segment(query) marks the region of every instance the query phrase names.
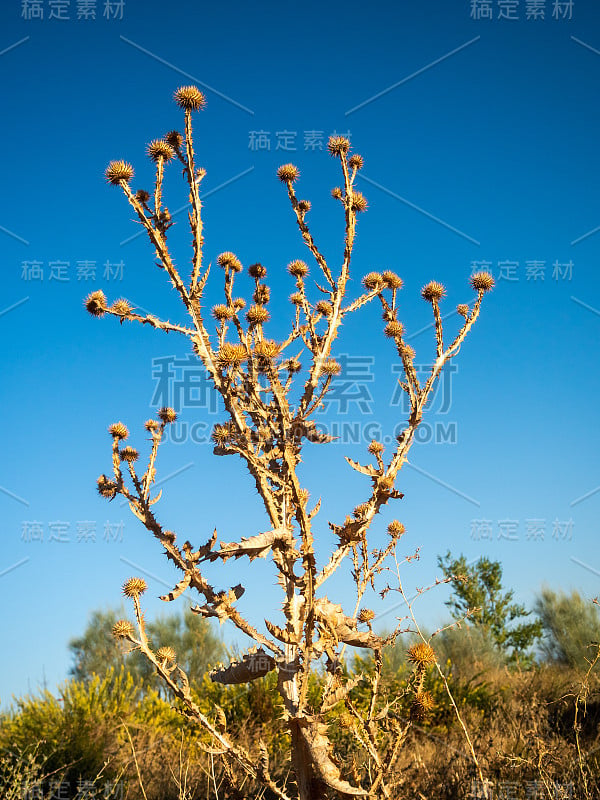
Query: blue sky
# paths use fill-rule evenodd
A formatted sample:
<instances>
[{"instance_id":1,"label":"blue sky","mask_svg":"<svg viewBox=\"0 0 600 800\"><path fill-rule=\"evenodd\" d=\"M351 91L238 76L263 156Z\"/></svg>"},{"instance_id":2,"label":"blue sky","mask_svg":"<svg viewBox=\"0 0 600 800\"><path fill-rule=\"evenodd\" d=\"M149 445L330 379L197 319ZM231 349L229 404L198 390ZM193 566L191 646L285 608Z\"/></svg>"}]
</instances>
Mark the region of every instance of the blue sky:
<instances>
[{"instance_id":1,"label":"blue sky","mask_svg":"<svg viewBox=\"0 0 600 800\"><path fill-rule=\"evenodd\" d=\"M205 169L205 260L232 249L246 265L259 260L267 266L274 296L272 336L285 329L293 284L284 267L291 259L307 257L275 168L291 160L300 168L299 193L314 203L310 215L315 235L334 265L339 259L344 227L329 190L340 182L338 164L322 149L330 133L347 133L366 163L360 182L370 208L359 220L351 294L368 270L394 269L404 278L401 315L422 366L430 363L434 345L429 307L418 294L431 278L446 284L447 339L456 328L455 304L473 299L467 282L472 270L487 265L499 282L430 411L398 486L406 495L373 527L373 545L383 541L385 524L395 515L406 524L402 555L420 549L420 559L402 570L407 594L434 581L438 553L500 559L506 584L529 607L543 582L592 597L600 593L597 539L600 496L597 345L600 331L598 102L600 75L600 10L592 3L545 4L545 18L533 18L530 2L489 4L460 2L345 4L343 8L313 2L210 5L129 1L105 18L105 2L88 3L88 18L76 19L82 3L42 1L43 19L35 18L34 3L6 0L0 10L4 164L0 239L4 280L0 311L3 342L2 393L5 424L0 470L2 639L21 655L0 665L0 701L62 681L69 667L68 640L83 631L90 610L119 603L121 582L143 569L150 586L146 607L150 615L166 611L157 597L177 577L149 536L118 500L109 505L95 493L96 476L110 468L109 424L120 419L130 427L133 443L144 444L143 424L164 397L157 370L166 362L174 372L168 391L178 393L177 381L202 381L202 374L186 365L186 342L135 326L90 318L82 301L92 289L102 289L111 300L122 296L164 318L184 319L160 272L121 192L106 185L102 174L109 160L122 157L136 166L135 188L151 188L151 169L144 146L182 122L171 96L178 85L195 82L206 92L207 109L194 118L198 161ZM394 397L394 353L382 335L380 314L373 304L345 324L335 349L353 372L349 403L341 385L321 424L345 429L338 443L306 451L304 476L313 498L324 497L317 531L319 554L326 558L332 543L326 520L339 521L362 498L366 483L344 463L343 455L364 459L369 424L389 436L404 417ZM265 518L242 463L213 456L211 447L191 440L220 418L201 391L182 409L177 441L162 446L158 478L166 478L157 512L162 522L196 544L206 541L215 526L225 541L265 530ZM213 572L220 587L245 582L242 609L258 622L280 602L270 567L256 563ZM444 588L423 595L414 610L430 630L445 619ZM177 168L169 167L165 184L170 211L184 208L187 198ZM176 262L185 266L190 253L184 209L171 236ZM332 579L327 596L351 605L348 574ZM388 628L400 612L391 596L373 605ZM206 302L220 300L220 276L215 269Z\"/></svg>"}]
</instances>

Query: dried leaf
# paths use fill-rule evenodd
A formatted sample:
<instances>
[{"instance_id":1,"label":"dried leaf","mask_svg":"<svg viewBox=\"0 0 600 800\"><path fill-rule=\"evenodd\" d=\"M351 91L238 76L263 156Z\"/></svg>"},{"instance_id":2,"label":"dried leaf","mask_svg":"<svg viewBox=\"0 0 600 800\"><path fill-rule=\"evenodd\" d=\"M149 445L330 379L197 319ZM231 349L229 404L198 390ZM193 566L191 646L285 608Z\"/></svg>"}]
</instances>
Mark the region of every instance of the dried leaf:
<instances>
[{"instance_id":1,"label":"dried leaf","mask_svg":"<svg viewBox=\"0 0 600 800\"><path fill-rule=\"evenodd\" d=\"M191 579L191 573L187 572L184 576L182 580L177 583L173 590L166 595L160 596L159 600L160 599L164 601L172 601L179 597L188 587L190 583Z\"/></svg>"},{"instance_id":2,"label":"dried leaf","mask_svg":"<svg viewBox=\"0 0 600 800\"><path fill-rule=\"evenodd\" d=\"M344 699L349 693L353 689L363 680L363 675L361 674L348 681L344 684L338 687L325 698L321 709L321 713L324 713L333 709L335 705Z\"/></svg>"},{"instance_id":3,"label":"dried leaf","mask_svg":"<svg viewBox=\"0 0 600 800\"><path fill-rule=\"evenodd\" d=\"M266 619L265 620L265 624L269 633L276 638L281 641L287 644L292 644L296 643L294 636L287 630L283 629Z\"/></svg>"},{"instance_id":4,"label":"dried leaf","mask_svg":"<svg viewBox=\"0 0 600 800\"><path fill-rule=\"evenodd\" d=\"M231 685L244 683L255 680L262 677L275 668L276 664L275 659L264 651L261 647L258 650L250 651L244 655L242 661L233 661L226 667L218 668L208 673L212 681L227 685Z\"/></svg>"},{"instance_id":5,"label":"dried leaf","mask_svg":"<svg viewBox=\"0 0 600 800\"><path fill-rule=\"evenodd\" d=\"M371 465L364 466L350 458L345 455L345 459L353 469L362 474L367 475L371 477L375 477L379 475L379 472Z\"/></svg>"},{"instance_id":6,"label":"dried leaf","mask_svg":"<svg viewBox=\"0 0 600 800\"><path fill-rule=\"evenodd\" d=\"M326 735L327 728L324 724L313 721L307 722L302 719L303 724L300 729L303 738L311 756L313 767L320 778L332 789L343 794L355 796L365 796L369 794L363 789L354 787L341 776L339 768L332 760L330 754L331 743Z\"/></svg>"}]
</instances>

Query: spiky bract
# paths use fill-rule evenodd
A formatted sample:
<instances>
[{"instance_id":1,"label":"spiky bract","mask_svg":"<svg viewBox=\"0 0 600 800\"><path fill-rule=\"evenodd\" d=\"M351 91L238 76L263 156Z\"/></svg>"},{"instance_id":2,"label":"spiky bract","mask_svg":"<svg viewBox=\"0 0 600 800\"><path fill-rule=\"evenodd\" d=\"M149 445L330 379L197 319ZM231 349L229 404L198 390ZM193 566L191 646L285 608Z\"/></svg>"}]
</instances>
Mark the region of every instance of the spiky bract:
<instances>
[{"instance_id":1,"label":"spiky bract","mask_svg":"<svg viewBox=\"0 0 600 800\"><path fill-rule=\"evenodd\" d=\"M114 160L116 161L111 161L105 171L106 180L113 185L119 185L123 182L127 183L134 177L134 170L131 164L122 160Z\"/></svg>"},{"instance_id":2,"label":"spiky bract","mask_svg":"<svg viewBox=\"0 0 600 800\"><path fill-rule=\"evenodd\" d=\"M174 99L177 105L186 111L199 111L206 105L206 99L202 92L194 85L192 85L179 87L174 94Z\"/></svg>"}]
</instances>

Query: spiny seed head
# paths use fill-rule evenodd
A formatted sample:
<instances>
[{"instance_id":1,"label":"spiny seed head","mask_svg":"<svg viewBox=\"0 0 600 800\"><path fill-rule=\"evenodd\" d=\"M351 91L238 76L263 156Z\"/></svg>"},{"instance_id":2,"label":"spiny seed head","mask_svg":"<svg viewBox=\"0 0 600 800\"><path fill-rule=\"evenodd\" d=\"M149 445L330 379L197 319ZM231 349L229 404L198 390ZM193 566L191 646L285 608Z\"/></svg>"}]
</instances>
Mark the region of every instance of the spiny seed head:
<instances>
[{"instance_id":1,"label":"spiny seed head","mask_svg":"<svg viewBox=\"0 0 600 800\"><path fill-rule=\"evenodd\" d=\"M269 311L261 305L252 305L246 313L246 319L251 326L253 326L266 323L269 319Z\"/></svg>"},{"instance_id":2,"label":"spiny seed head","mask_svg":"<svg viewBox=\"0 0 600 800\"><path fill-rule=\"evenodd\" d=\"M280 353L280 345L276 342L272 340L268 340L264 339L256 343L254 349L254 355L259 358L266 359L273 359Z\"/></svg>"},{"instance_id":3,"label":"spiny seed head","mask_svg":"<svg viewBox=\"0 0 600 800\"><path fill-rule=\"evenodd\" d=\"M234 253L227 251L221 254L216 258L217 262L222 268L227 269L231 269L235 272L240 272L242 269L242 264Z\"/></svg>"},{"instance_id":4,"label":"spiny seed head","mask_svg":"<svg viewBox=\"0 0 600 800\"><path fill-rule=\"evenodd\" d=\"M387 288L394 289L401 289L403 285L403 280L397 274L392 271L387 270L382 273L383 280Z\"/></svg>"},{"instance_id":5,"label":"spiny seed head","mask_svg":"<svg viewBox=\"0 0 600 800\"><path fill-rule=\"evenodd\" d=\"M339 715L338 720L341 728L348 730L350 730L355 727L356 722L354 717L350 712L344 711Z\"/></svg>"},{"instance_id":6,"label":"spiny seed head","mask_svg":"<svg viewBox=\"0 0 600 800\"><path fill-rule=\"evenodd\" d=\"M135 598L142 594L146 591L147 587L146 581L142 578L138 577L132 577L123 584L122 591L124 595L130 598Z\"/></svg>"},{"instance_id":7,"label":"spiny seed head","mask_svg":"<svg viewBox=\"0 0 600 800\"><path fill-rule=\"evenodd\" d=\"M153 432L157 430L160 426L159 422L157 420L153 419L148 419L144 424L145 429L150 432Z\"/></svg>"},{"instance_id":8,"label":"spiny seed head","mask_svg":"<svg viewBox=\"0 0 600 800\"><path fill-rule=\"evenodd\" d=\"M106 297L102 291L98 290L93 292L87 296L84 302L85 307L92 316L100 317L104 315L107 309Z\"/></svg>"},{"instance_id":9,"label":"spiny seed head","mask_svg":"<svg viewBox=\"0 0 600 800\"><path fill-rule=\"evenodd\" d=\"M491 274L487 272L479 272L472 275L470 279L470 282L473 289L478 291L487 292L494 288L495 282Z\"/></svg>"},{"instance_id":10,"label":"spiny seed head","mask_svg":"<svg viewBox=\"0 0 600 800\"><path fill-rule=\"evenodd\" d=\"M133 309L132 307L126 299L120 298L115 301L111 307L111 311L114 313L124 317L129 315Z\"/></svg>"},{"instance_id":11,"label":"spiny seed head","mask_svg":"<svg viewBox=\"0 0 600 800\"><path fill-rule=\"evenodd\" d=\"M260 263L256 263L248 266L248 271L251 277L258 279L266 277L267 272L266 268Z\"/></svg>"},{"instance_id":12,"label":"spiny seed head","mask_svg":"<svg viewBox=\"0 0 600 800\"><path fill-rule=\"evenodd\" d=\"M156 652L156 656L159 661L175 662L176 658L176 654L174 649L169 646L164 646L159 648Z\"/></svg>"},{"instance_id":13,"label":"spiny seed head","mask_svg":"<svg viewBox=\"0 0 600 800\"><path fill-rule=\"evenodd\" d=\"M420 691L415 696L410 711L411 719L418 721L422 720L426 715L430 711L434 708L435 704L432 695L427 691Z\"/></svg>"},{"instance_id":14,"label":"spiny seed head","mask_svg":"<svg viewBox=\"0 0 600 800\"><path fill-rule=\"evenodd\" d=\"M445 295L446 291L444 286L440 283L436 281L432 281L422 288L421 295L427 302L438 302Z\"/></svg>"},{"instance_id":15,"label":"spiny seed head","mask_svg":"<svg viewBox=\"0 0 600 800\"><path fill-rule=\"evenodd\" d=\"M368 447L368 452L372 455L381 454L384 450L384 446L382 443L372 439Z\"/></svg>"},{"instance_id":16,"label":"spiny seed head","mask_svg":"<svg viewBox=\"0 0 600 800\"><path fill-rule=\"evenodd\" d=\"M253 294L253 298L255 302L261 304L265 304L269 302L270 298L270 288L263 284L259 284L256 288Z\"/></svg>"},{"instance_id":17,"label":"spiny seed head","mask_svg":"<svg viewBox=\"0 0 600 800\"><path fill-rule=\"evenodd\" d=\"M329 301L321 300L317 302L315 308L316 312L326 317L330 317L333 312L333 307Z\"/></svg>"},{"instance_id":18,"label":"spiny seed head","mask_svg":"<svg viewBox=\"0 0 600 800\"><path fill-rule=\"evenodd\" d=\"M362 156L358 154L354 154L350 157L349 162L350 167L355 168L360 171L364 165L364 160Z\"/></svg>"},{"instance_id":19,"label":"spiny seed head","mask_svg":"<svg viewBox=\"0 0 600 800\"><path fill-rule=\"evenodd\" d=\"M124 440L128 438L129 432L126 426L120 422L116 422L118 423L111 424L108 429L109 433L117 440Z\"/></svg>"},{"instance_id":20,"label":"spiny seed head","mask_svg":"<svg viewBox=\"0 0 600 800\"><path fill-rule=\"evenodd\" d=\"M416 352L412 346L402 342L401 346L399 346L398 351L402 358L406 358L412 362L416 356Z\"/></svg>"},{"instance_id":21,"label":"spiny seed head","mask_svg":"<svg viewBox=\"0 0 600 800\"><path fill-rule=\"evenodd\" d=\"M320 372L328 376L332 376L339 375L341 371L341 366L338 362L333 359L327 359L321 364L320 368Z\"/></svg>"},{"instance_id":22,"label":"spiny seed head","mask_svg":"<svg viewBox=\"0 0 600 800\"><path fill-rule=\"evenodd\" d=\"M423 642L419 642L410 647L407 652L407 658L409 662L413 663L417 666L422 668L430 666L436 663L436 657L433 648L427 643Z\"/></svg>"},{"instance_id":23,"label":"spiny seed head","mask_svg":"<svg viewBox=\"0 0 600 800\"><path fill-rule=\"evenodd\" d=\"M291 303L297 306L301 306L303 303L303 299L302 294L301 294L297 292L290 295L289 299Z\"/></svg>"},{"instance_id":24,"label":"spiny seed head","mask_svg":"<svg viewBox=\"0 0 600 800\"><path fill-rule=\"evenodd\" d=\"M330 154L335 157L341 157L342 154L346 154L350 147L350 141L346 138L342 136L330 136L327 147Z\"/></svg>"},{"instance_id":25,"label":"spiny seed head","mask_svg":"<svg viewBox=\"0 0 600 800\"><path fill-rule=\"evenodd\" d=\"M174 100L179 107L187 111L199 111L205 106L206 102L205 96L203 94L196 86L191 85L189 86L184 86L177 89L174 94Z\"/></svg>"},{"instance_id":26,"label":"spiny seed head","mask_svg":"<svg viewBox=\"0 0 600 800\"><path fill-rule=\"evenodd\" d=\"M221 368L237 367L242 363L247 360L247 355L246 348L241 344L233 344L225 342L219 350L217 354L217 362Z\"/></svg>"},{"instance_id":27,"label":"spiny seed head","mask_svg":"<svg viewBox=\"0 0 600 800\"><path fill-rule=\"evenodd\" d=\"M331 190L331 194L334 199L341 200L343 196L342 191L340 187L335 187Z\"/></svg>"},{"instance_id":28,"label":"spiny seed head","mask_svg":"<svg viewBox=\"0 0 600 800\"><path fill-rule=\"evenodd\" d=\"M369 622L374 619L375 615L373 610L366 608L362 608L359 613L358 618L359 621L364 623Z\"/></svg>"},{"instance_id":29,"label":"spiny seed head","mask_svg":"<svg viewBox=\"0 0 600 800\"><path fill-rule=\"evenodd\" d=\"M156 164L161 160L168 162L175 156L175 152L170 144L164 140L156 139L149 144L147 148L147 154Z\"/></svg>"},{"instance_id":30,"label":"spiny seed head","mask_svg":"<svg viewBox=\"0 0 600 800\"><path fill-rule=\"evenodd\" d=\"M132 165L122 160L117 160L115 161L111 161L105 171L105 177L107 181L113 185L120 185L122 181L127 183L134 177L134 171Z\"/></svg>"},{"instance_id":31,"label":"spiny seed head","mask_svg":"<svg viewBox=\"0 0 600 800\"><path fill-rule=\"evenodd\" d=\"M114 498L117 492L117 485L114 481L110 480L107 476L103 474L97 480L97 488L100 495L105 498L110 500Z\"/></svg>"},{"instance_id":32,"label":"spiny seed head","mask_svg":"<svg viewBox=\"0 0 600 800\"><path fill-rule=\"evenodd\" d=\"M363 194L359 192L353 192L352 200L351 204L352 210L359 213L365 211L368 206L367 201Z\"/></svg>"},{"instance_id":33,"label":"spiny seed head","mask_svg":"<svg viewBox=\"0 0 600 800\"><path fill-rule=\"evenodd\" d=\"M301 362L295 358L291 358L285 362L285 367L287 371L293 374L299 372L302 368Z\"/></svg>"},{"instance_id":34,"label":"spiny seed head","mask_svg":"<svg viewBox=\"0 0 600 800\"><path fill-rule=\"evenodd\" d=\"M234 314L234 310L226 305L222 304L218 304L212 307L212 314L214 318L220 321L230 320Z\"/></svg>"},{"instance_id":35,"label":"spiny seed head","mask_svg":"<svg viewBox=\"0 0 600 800\"><path fill-rule=\"evenodd\" d=\"M169 407L162 407L158 412L158 416L161 421L166 424L170 424L175 422L177 418L177 413L173 408Z\"/></svg>"},{"instance_id":36,"label":"spiny seed head","mask_svg":"<svg viewBox=\"0 0 600 800\"><path fill-rule=\"evenodd\" d=\"M246 302L243 298L239 297L240 298L235 298L233 301L233 306L236 311L242 310L246 306Z\"/></svg>"},{"instance_id":37,"label":"spiny seed head","mask_svg":"<svg viewBox=\"0 0 600 800\"><path fill-rule=\"evenodd\" d=\"M134 447L127 446L121 450L119 454L121 461L124 461L128 463L134 463L139 457L139 453Z\"/></svg>"},{"instance_id":38,"label":"spiny seed head","mask_svg":"<svg viewBox=\"0 0 600 800\"><path fill-rule=\"evenodd\" d=\"M384 283L383 276L379 273L375 272L371 272L363 278L363 285L368 289L379 289L383 287Z\"/></svg>"},{"instance_id":39,"label":"spiny seed head","mask_svg":"<svg viewBox=\"0 0 600 800\"><path fill-rule=\"evenodd\" d=\"M294 164L289 163L283 165L278 168L277 172L277 176L282 182L287 183L292 183L296 181L300 174L299 170Z\"/></svg>"},{"instance_id":40,"label":"spiny seed head","mask_svg":"<svg viewBox=\"0 0 600 800\"><path fill-rule=\"evenodd\" d=\"M390 338L394 338L401 337L404 331L404 327L402 323L396 320L392 320L385 326L384 331L385 335Z\"/></svg>"},{"instance_id":41,"label":"spiny seed head","mask_svg":"<svg viewBox=\"0 0 600 800\"><path fill-rule=\"evenodd\" d=\"M302 200L298 202L298 207L301 212L304 213L308 212L311 208L311 204L310 201L306 200Z\"/></svg>"},{"instance_id":42,"label":"spiny seed head","mask_svg":"<svg viewBox=\"0 0 600 800\"><path fill-rule=\"evenodd\" d=\"M215 424L211 433L211 437L215 443L219 446L226 444L231 439L233 431L230 423L223 424Z\"/></svg>"},{"instance_id":43,"label":"spiny seed head","mask_svg":"<svg viewBox=\"0 0 600 800\"><path fill-rule=\"evenodd\" d=\"M405 533L405 527L402 523L395 519L388 524L387 528L387 532L392 536L397 538L401 536Z\"/></svg>"},{"instance_id":44,"label":"spiny seed head","mask_svg":"<svg viewBox=\"0 0 600 800\"><path fill-rule=\"evenodd\" d=\"M128 621L122 619L117 621L114 625L112 629L112 633L114 637L119 638L132 638L134 633L134 629L132 624Z\"/></svg>"},{"instance_id":45,"label":"spiny seed head","mask_svg":"<svg viewBox=\"0 0 600 800\"><path fill-rule=\"evenodd\" d=\"M459 314L464 317L467 318L470 310L468 305L466 304L459 304L456 309L458 313Z\"/></svg>"},{"instance_id":46,"label":"spiny seed head","mask_svg":"<svg viewBox=\"0 0 600 800\"><path fill-rule=\"evenodd\" d=\"M183 136L176 130L172 130L165 135L165 141L172 147L176 150L182 146L183 142Z\"/></svg>"},{"instance_id":47,"label":"spiny seed head","mask_svg":"<svg viewBox=\"0 0 600 800\"><path fill-rule=\"evenodd\" d=\"M135 196L137 200L144 204L147 203L150 198L150 194L145 190L141 189L137 190Z\"/></svg>"},{"instance_id":48,"label":"spiny seed head","mask_svg":"<svg viewBox=\"0 0 600 800\"><path fill-rule=\"evenodd\" d=\"M289 273L295 277L302 278L307 275L309 269L307 264L301 260L295 260L288 264L287 268Z\"/></svg>"}]
</instances>

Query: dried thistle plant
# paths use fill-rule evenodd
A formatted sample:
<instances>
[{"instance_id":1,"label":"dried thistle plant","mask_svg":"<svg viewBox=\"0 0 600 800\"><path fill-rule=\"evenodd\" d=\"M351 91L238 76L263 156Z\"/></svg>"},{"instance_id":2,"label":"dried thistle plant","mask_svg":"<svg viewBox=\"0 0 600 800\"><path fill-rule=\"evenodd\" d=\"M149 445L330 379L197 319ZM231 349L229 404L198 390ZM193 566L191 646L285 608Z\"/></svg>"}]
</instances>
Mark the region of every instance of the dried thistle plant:
<instances>
[{"instance_id":1,"label":"dried thistle plant","mask_svg":"<svg viewBox=\"0 0 600 800\"><path fill-rule=\"evenodd\" d=\"M196 166L192 134L192 113L204 108L204 96L195 86L178 88L174 99L184 113L184 132L173 131L149 144L147 151L156 168L154 192L131 189L134 170L126 161L112 161L105 172L108 182L121 188L153 244L159 264L178 293L190 320L186 326L137 312L124 298L109 304L101 290L88 295L85 306L93 316L110 315L186 336L223 401L227 418L212 429L215 455L239 455L250 471L270 522L269 530L217 545L217 530L199 548L186 541L180 546L175 533L162 527L153 508L161 493L153 494L157 455L166 427L177 419L174 409L164 408L144 426L151 436L151 448L143 473L138 467L140 453L125 443L130 434L122 423L111 424L113 474L99 476L98 489L103 498L125 497L136 517L159 541L183 577L163 600L172 601L190 587L204 601L191 610L203 617L229 621L256 644L239 659L212 672L212 680L229 685L255 680L275 669L290 734L294 786L279 786L270 775L268 753L261 740L253 754L232 741L218 712L210 720L194 702L187 679L170 647L153 650L146 635L140 598L147 586L141 577L128 579L122 591L134 604L138 630L125 621L117 622L113 633L144 653L181 703L182 710L207 732L207 751L221 756L231 784L248 775L282 799L294 796L306 800L332 791L343 795L388 797L395 782L394 765L410 725L426 716L433 701L424 687L425 674L435 661L434 651L426 640L410 649L409 660L414 664L412 709L408 720L396 713L394 701L381 696L382 649L397 638L401 626L384 638L372 631L373 611L360 605L391 557L396 564L396 546L405 529L396 519L388 527L389 542L381 549L369 550L367 535L375 517L388 502L403 497L394 484L409 451L429 397L445 364L457 353L479 314L483 297L494 285L487 272L470 277L478 298L471 307L462 303L457 309L463 320L451 343L445 346L440 304L446 289L435 280L424 287L421 296L432 305L437 351L428 377L421 383L414 366L415 352L406 340L404 327L398 318L398 295L403 282L393 271L371 272L363 278L364 291L353 301L346 300L358 216L368 205L354 184L363 162L344 137L330 137L328 151L339 163L342 184L331 191L344 217L344 245L341 266L331 269L305 221L311 202L298 198L295 188L301 173L293 164L282 165L276 174L285 187L301 236L315 264L317 300L306 262L293 259L286 268L296 285L290 301L294 317L286 340L275 341L266 336L271 295L265 266L256 262L247 269L256 284L251 301L235 296L234 283L243 266L234 252L222 252L216 260L224 275L224 301L208 310L202 302L210 268L203 265L204 238L199 184L206 172ZM318 431L313 418L340 368L332 353L342 320L375 299L382 304L384 336L392 342L404 368L401 387L410 400L410 415L389 454L379 441L370 442L366 464L345 458L351 467L369 480L363 496L341 523L328 522L337 543L328 562L319 568L315 555L313 527L321 501L311 508L298 471L305 442L327 443L332 438ZM273 563L283 595L282 625L265 619L265 636L235 606L245 588L216 589L204 569L217 560L269 557ZM175 265L166 242L171 217L161 198L165 168L170 161L180 162L188 186L193 253L191 274L185 279ZM332 751L327 725L328 713L343 702L345 724L367 756L369 770L341 766ZM326 583L348 557L356 590L356 605L350 615L323 594ZM344 678L340 660L346 646L362 648L373 653L374 672L369 677ZM309 675L320 661L327 676L318 706L311 706L308 699ZM366 709L357 708L350 695L360 680L369 683L370 701ZM208 314L216 321L216 332L209 332Z\"/></svg>"}]
</instances>

